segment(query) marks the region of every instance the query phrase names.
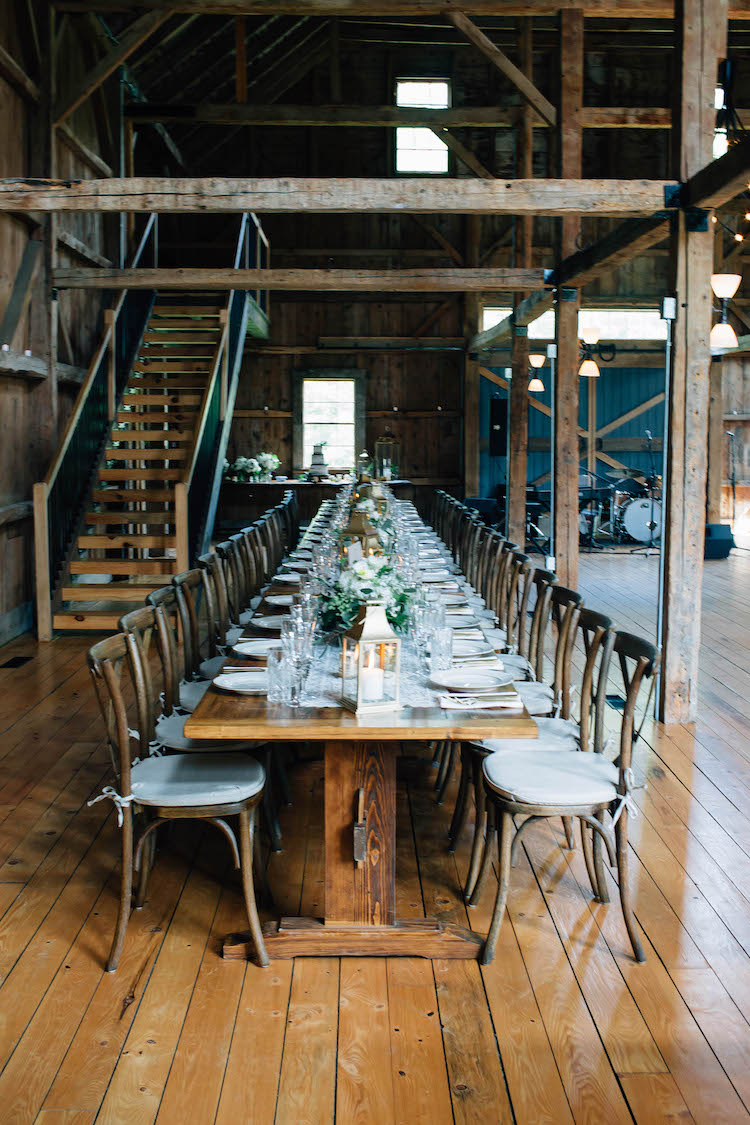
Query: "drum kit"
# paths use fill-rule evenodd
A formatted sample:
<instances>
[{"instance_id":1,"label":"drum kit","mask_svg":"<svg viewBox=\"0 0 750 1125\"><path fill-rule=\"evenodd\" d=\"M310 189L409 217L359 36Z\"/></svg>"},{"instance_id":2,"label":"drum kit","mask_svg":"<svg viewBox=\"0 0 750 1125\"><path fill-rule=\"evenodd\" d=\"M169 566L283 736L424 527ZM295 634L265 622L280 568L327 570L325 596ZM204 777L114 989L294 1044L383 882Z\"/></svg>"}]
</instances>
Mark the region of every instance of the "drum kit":
<instances>
[{"instance_id":1,"label":"drum kit","mask_svg":"<svg viewBox=\"0 0 750 1125\"><path fill-rule=\"evenodd\" d=\"M651 468L647 471L624 467L608 471L605 478L593 473L588 475L615 481L604 488L590 489L596 496L594 503L584 501L580 507L579 522L583 544L595 549L604 547L606 543L620 545L634 542L640 544L636 551L645 550L647 554L660 541L663 527L662 478L656 473L651 433L646 430Z\"/></svg>"}]
</instances>

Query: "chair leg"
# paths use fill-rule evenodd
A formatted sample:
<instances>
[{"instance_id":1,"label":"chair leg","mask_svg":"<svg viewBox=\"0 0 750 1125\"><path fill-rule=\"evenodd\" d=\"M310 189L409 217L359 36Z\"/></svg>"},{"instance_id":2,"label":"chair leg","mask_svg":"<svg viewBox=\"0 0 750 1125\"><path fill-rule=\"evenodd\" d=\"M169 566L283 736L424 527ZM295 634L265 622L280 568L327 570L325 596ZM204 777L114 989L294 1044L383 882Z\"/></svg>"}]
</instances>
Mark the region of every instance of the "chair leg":
<instances>
[{"instance_id":1,"label":"chair leg","mask_svg":"<svg viewBox=\"0 0 750 1125\"><path fill-rule=\"evenodd\" d=\"M447 765L441 785L436 797L436 804L442 805L449 785L453 775L457 753L457 747L455 742L449 743L449 751L447 757Z\"/></svg>"},{"instance_id":2,"label":"chair leg","mask_svg":"<svg viewBox=\"0 0 750 1125\"><path fill-rule=\"evenodd\" d=\"M287 806L292 805L292 799L291 790L287 773L285 760L286 750L286 746L280 745L277 748L272 760L276 779L283 803Z\"/></svg>"},{"instance_id":3,"label":"chair leg","mask_svg":"<svg viewBox=\"0 0 750 1125\"><path fill-rule=\"evenodd\" d=\"M466 752L462 745L461 754L461 773L456 803L448 835L450 842L449 852L455 852L458 840L463 832L468 816L468 802L470 766Z\"/></svg>"},{"instance_id":4,"label":"chair leg","mask_svg":"<svg viewBox=\"0 0 750 1125\"><path fill-rule=\"evenodd\" d=\"M115 932L106 967L106 972L114 972L118 965L122 950L131 908L133 876L133 815L132 810L130 805L123 810L123 825L121 831L121 861L122 865L119 909Z\"/></svg>"},{"instance_id":5,"label":"chair leg","mask_svg":"<svg viewBox=\"0 0 750 1125\"><path fill-rule=\"evenodd\" d=\"M600 901L604 904L609 903L610 899L605 869L604 856L604 844L598 833L593 832L593 848L594 864L598 887L598 896ZM597 814L597 819L603 822L604 812Z\"/></svg>"},{"instance_id":6,"label":"chair leg","mask_svg":"<svg viewBox=\"0 0 750 1125\"><path fill-rule=\"evenodd\" d=\"M505 911L509 887L511 865L510 864L511 848L514 826L512 815L508 811L502 810L500 821L499 856L499 884L492 921L480 962L485 965L492 963L494 959L496 944Z\"/></svg>"},{"instance_id":7,"label":"chair leg","mask_svg":"<svg viewBox=\"0 0 750 1125\"><path fill-rule=\"evenodd\" d=\"M156 831L152 830L144 842L141 857L141 868L139 873L135 904L136 909L141 909L146 900L149 878L153 866L155 851Z\"/></svg>"},{"instance_id":8,"label":"chair leg","mask_svg":"<svg viewBox=\"0 0 750 1125\"><path fill-rule=\"evenodd\" d=\"M241 867L243 889L250 930L259 965L265 968L269 963L269 959L266 951L256 904L253 874L253 862L255 819L255 808L241 810L239 816Z\"/></svg>"},{"instance_id":9,"label":"chair leg","mask_svg":"<svg viewBox=\"0 0 750 1125\"><path fill-rule=\"evenodd\" d=\"M592 838L593 832L585 823L581 822L581 831L582 849L585 863L594 898L598 900L600 893L598 875L595 864Z\"/></svg>"},{"instance_id":10,"label":"chair leg","mask_svg":"<svg viewBox=\"0 0 750 1125\"><path fill-rule=\"evenodd\" d=\"M568 816L563 816L562 821L566 838L567 846L569 850L575 850L576 845L573 827L573 822L572 818Z\"/></svg>"},{"instance_id":11,"label":"chair leg","mask_svg":"<svg viewBox=\"0 0 750 1125\"><path fill-rule=\"evenodd\" d=\"M643 963L646 959L640 939L632 907L630 892L627 839L627 809L624 807L615 827L617 861L620 899L624 918L635 960Z\"/></svg>"},{"instance_id":12,"label":"chair leg","mask_svg":"<svg viewBox=\"0 0 750 1125\"><path fill-rule=\"evenodd\" d=\"M439 791L442 785L444 777L448 767L449 752L451 744L448 741L444 740L438 743L438 770L435 785L435 790Z\"/></svg>"},{"instance_id":13,"label":"chair leg","mask_svg":"<svg viewBox=\"0 0 750 1125\"><path fill-rule=\"evenodd\" d=\"M464 891L465 900L470 901L477 883L484 857L486 845L485 839L488 819L487 802L483 789L481 771L479 777L475 779L475 803L476 809L474 834L468 875Z\"/></svg>"},{"instance_id":14,"label":"chair leg","mask_svg":"<svg viewBox=\"0 0 750 1125\"><path fill-rule=\"evenodd\" d=\"M477 906L480 901L492 867L492 853L495 840L497 836L497 820L495 806L485 798L487 816L484 849L479 875L469 900L469 906Z\"/></svg>"}]
</instances>

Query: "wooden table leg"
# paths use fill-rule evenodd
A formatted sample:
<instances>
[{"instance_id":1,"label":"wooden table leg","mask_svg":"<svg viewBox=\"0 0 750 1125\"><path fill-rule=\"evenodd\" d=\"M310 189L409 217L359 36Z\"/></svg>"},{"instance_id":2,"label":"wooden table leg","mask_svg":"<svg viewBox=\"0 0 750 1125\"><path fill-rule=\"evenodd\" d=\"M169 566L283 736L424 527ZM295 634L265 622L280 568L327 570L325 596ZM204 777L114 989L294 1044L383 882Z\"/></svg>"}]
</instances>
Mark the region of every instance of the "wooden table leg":
<instances>
[{"instance_id":1,"label":"wooden table leg","mask_svg":"<svg viewBox=\"0 0 750 1125\"><path fill-rule=\"evenodd\" d=\"M480 956L484 943L481 937L461 927L428 918L398 922L395 917L396 798L396 762L399 743L350 743L334 741L325 745L325 919L287 918L264 925L264 939L269 957L369 955L475 959ZM248 934L228 934L223 949L224 958L245 958L253 953ZM355 824L360 811L363 815L364 848L359 862L355 854Z\"/></svg>"}]
</instances>

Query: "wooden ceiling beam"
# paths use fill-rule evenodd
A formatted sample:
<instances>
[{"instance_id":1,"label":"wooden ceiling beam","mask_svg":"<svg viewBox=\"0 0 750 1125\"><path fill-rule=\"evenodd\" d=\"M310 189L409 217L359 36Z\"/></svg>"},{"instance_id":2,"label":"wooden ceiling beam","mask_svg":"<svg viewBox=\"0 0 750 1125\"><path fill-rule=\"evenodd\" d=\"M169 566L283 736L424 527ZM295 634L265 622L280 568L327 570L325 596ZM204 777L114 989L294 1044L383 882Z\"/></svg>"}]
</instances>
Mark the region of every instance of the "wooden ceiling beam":
<instances>
[{"instance_id":1,"label":"wooden ceiling beam","mask_svg":"<svg viewBox=\"0 0 750 1125\"><path fill-rule=\"evenodd\" d=\"M133 22L120 37L117 46L107 53L83 78L68 97L60 101L54 110L54 124L58 125L65 120L139 47L170 18L172 11L153 11L142 16Z\"/></svg>"},{"instance_id":2,"label":"wooden ceiling beam","mask_svg":"<svg viewBox=\"0 0 750 1125\"><path fill-rule=\"evenodd\" d=\"M328 269L152 269L79 269L67 268L54 271L53 284L56 288L97 289L170 289L221 290L236 289L285 291L394 292L487 292L538 289L544 286L544 271L540 269L493 268L372 270Z\"/></svg>"},{"instance_id":3,"label":"wooden ceiling beam","mask_svg":"<svg viewBox=\"0 0 750 1125\"><path fill-rule=\"evenodd\" d=\"M458 4L450 0L139 0L138 7L144 10L191 14L217 14L254 16L274 14L347 17L352 16L378 17L439 16L456 10L475 17L494 16L520 17L527 16L553 15L562 10L581 8L587 17L626 19L674 19L674 3L667 0L579 0L464 0ZM131 12L132 0L54 0L57 10L73 12L97 11L104 12ZM735 20L750 20L750 3L746 0L731 0L728 18Z\"/></svg>"},{"instance_id":4,"label":"wooden ceiling beam","mask_svg":"<svg viewBox=\"0 0 750 1125\"><path fill-rule=\"evenodd\" d=\"M491 39L470 20L467 15L460 11L446 11L446 17L466 39L470 41L490 62L495 68L511 81L526 102L550 125L555 125L557 121L557 110L524 73L493 43Z\"/></svg>"},{"instance_id":5,"label":"wooden ceiling beam","mask_svg":"<svg viewBox=\"0 0 750 1125\"><path fill-rule=\"evenodd\" d=\"M518 114L517 110L506 111L494 106L480 107L457 107L446 109L412 108L387 105L373 106L250 104L148 104L132 103L125 107L125 116L135 121L209 124L214 125L292 126L319 127L335 126L352 127L424 127L431 128L496 127L515 124Z\"/></svg>"},{"instance_id":6,"label":"wooden ceiling beam","mask_svg":"<svg viewBox=\"0 0 750 1125\"><path fill-rule=\"evenodd\" d=\"M8 82L29 102L37 104L40 100L40 91L38 85L27 75L22 67L8 52L5 48L0 45L0 76Z\"/></svg>"},{"instance_id":7,"label":"wooden ceiling beam","mask_svg":"<svg viewBox=\"0 0 750 1125\"><path fill-rule=\"evenodd\" d=\"M294 178L248 179L157 177L77 181L0 179L0 211L241 213L247 210L267 214L303 212L332 213L510 214L616 216L649 216L664 206L665 190L679 186L670 181L654 180L537 179L519 180L444 179L424 176L406 179Z\"/></svg>"}]
</instances>

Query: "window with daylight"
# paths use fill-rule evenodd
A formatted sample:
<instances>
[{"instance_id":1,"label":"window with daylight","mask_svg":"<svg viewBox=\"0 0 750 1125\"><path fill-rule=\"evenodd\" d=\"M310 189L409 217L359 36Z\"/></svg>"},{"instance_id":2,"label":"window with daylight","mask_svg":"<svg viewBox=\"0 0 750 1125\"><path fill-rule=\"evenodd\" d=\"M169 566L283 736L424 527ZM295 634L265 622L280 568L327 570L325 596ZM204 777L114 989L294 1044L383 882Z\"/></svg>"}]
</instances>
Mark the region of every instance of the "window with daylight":
<instances>
[{"instance_id":1,"label":"window with daylight","mask_svg":"<svg viewBox=\"0 0 750 1125\"><path fill-rule=\"evenodd\" d=\"M429 127L400 127L395 130L396 140L395 169L397 173L446 175L449 170L449 151L446 145ZM450 84L447 80L402 78L396 80L396 106L410 108L448 108L450 104Z\"/></svg>"},{"instance_id":2,"label":"window with daylight","mask_svg":"<svg viewBox=\"0 0 750 1125\"><path fill-rule=\"evenodd\" d=\"M294 448L294 469L298 470L310 467L314 445L325 441L324 455L329 467L338 469L353 468L364 444L364 384L362 371L321 370L317 372L309 371L295 373Z\"/></svg>"},{"instance_id":3,"label":"window with daylight","mask_svg":"<svg viewBox=\"0 0 750 1125\"><path fill-rule=\"evenodd\" d=\"M666 327L658 309L612 308L584 308L579 313L579 332L594 330L602 341L627 341L666 340ZM550 310L531 323L528 334L530 339L553 340L555 332L554 310ZM512 311L511 307L486 307L483 311L483 329L491 328L509 316Z\"/></svg>"}]
</instances>

